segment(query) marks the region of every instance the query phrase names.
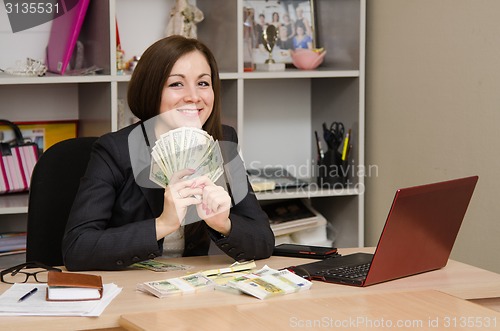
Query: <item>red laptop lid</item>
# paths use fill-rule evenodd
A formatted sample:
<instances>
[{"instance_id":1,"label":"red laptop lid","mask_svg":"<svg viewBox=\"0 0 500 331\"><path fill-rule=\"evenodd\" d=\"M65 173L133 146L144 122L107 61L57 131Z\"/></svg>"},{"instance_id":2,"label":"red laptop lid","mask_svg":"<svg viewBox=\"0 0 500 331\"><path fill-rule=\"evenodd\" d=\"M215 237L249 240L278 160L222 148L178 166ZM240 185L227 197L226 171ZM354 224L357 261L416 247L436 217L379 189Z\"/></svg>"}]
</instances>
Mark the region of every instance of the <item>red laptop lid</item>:
<instances>
[{"instance_id":1,"label":"red laptop lid","mask_svg":"<svg viewBox=\"0 0 500 331\"><path fill-rule=\"evenodd\" d=\"M420 273L444 267L447 263L478 179L478 176L464 178L402 189L396 192L394 199L372 261L364 286Z\"/></svg>"}]
</instances>

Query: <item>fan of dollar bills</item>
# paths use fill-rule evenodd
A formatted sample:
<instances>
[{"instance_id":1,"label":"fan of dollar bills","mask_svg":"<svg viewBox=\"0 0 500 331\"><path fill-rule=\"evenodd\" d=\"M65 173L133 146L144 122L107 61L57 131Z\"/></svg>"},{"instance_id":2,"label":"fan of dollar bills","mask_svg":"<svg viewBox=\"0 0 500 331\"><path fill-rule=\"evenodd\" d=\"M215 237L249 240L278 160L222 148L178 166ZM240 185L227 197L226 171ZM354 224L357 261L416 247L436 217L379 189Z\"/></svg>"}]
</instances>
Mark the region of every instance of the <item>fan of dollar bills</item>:
<instances>
[{"instance_id":1,"label":"fan of dollar bills","mask_svg":"<svg viewBox=\"0 0 500 331\"><path fill-rule=\"evenodd\" d=\"M203 130L190 127L181 127L170 131L160 136L152 150L150 178L152 181L165 188L171 180L173 174L178 171L184 169L193 169L196 171L188 178L193 178L205 175L214 182L224 173L223 163L223 159L218 141L214 141L213 137Z\"/></svg>"}]
</instances>

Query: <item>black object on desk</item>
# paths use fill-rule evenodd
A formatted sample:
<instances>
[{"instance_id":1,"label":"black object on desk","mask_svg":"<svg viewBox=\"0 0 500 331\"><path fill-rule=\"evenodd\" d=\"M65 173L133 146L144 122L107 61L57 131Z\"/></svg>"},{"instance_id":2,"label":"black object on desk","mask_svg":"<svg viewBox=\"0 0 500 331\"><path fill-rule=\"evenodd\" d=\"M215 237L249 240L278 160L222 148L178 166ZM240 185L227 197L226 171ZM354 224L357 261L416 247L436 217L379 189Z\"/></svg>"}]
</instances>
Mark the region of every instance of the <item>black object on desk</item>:
<instances>
[{"instance_id":1,"label":"black object on desk","mask_svg":"<svg viewBox=\"0 0 500 331\"><path fill-rule=\"evenodd\" d=\"M297 257L302 258L323 259L331 257L338 255L337 248L322 246L316 246L286 243L275 246L273 253L274 257L275 256Z\"/></svg>"}]
</instances>

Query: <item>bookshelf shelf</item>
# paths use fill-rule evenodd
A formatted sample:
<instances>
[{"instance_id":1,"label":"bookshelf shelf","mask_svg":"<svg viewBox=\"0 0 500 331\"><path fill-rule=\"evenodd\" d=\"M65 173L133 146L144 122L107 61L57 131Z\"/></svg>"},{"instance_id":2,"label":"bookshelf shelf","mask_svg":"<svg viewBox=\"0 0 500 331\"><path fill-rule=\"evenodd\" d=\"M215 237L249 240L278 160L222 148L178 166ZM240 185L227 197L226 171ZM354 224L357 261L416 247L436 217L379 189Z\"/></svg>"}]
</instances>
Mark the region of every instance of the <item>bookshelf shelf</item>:
<instances>
[{"instance_id":1,"label":"bookshelf shelf","mask_svg":"<svg viewBox=\"0 0 500 331\"><path fill-rule=\"evenodd\" d=\"M248 167L265 166L290 166L294 169L309 168L315 159L314 130L320 131L323 122L343 121L353 132L354 153L351 160L353 167L362 167L364 163L364 142L365 22L366 0L315 0L317 42L328 51L323 63L317 70L307 71L288 68L282 72L244 72L243 67L243 14L244 0L190 0L204 12L205 19L198 24L198 37L211 48L219 64L223 96L223 121L237 129L243 159ZM2 116L13 121L79 120L79 136L99 135L119 128L119 109L126 99L126 90L130 75L116 73L116 52L115 17L119 25L121 42L127 60L142 53L145 48L163 35L174 0L149 0L142 2L131 0L104 0L90 2L81 35L90 62L104 69L104 74L85 76L63 76L48 74L44 77L18 77L0 73L0 98L7 107L2 107ZM342 190L302 190L291 192L257 192L258 200L266 201L295 198L306 198L339 231L335 243L339 247L364 246L364 190L356 189L364 185L364 176L356 174L352 176L353 188ZM22 34L9 34L8 20L4 12L0 19L0 43L7 46L17 58L44 58L44 46L31 49L16 46L29 40L34 45L44 44L39 40L48 39L50 24ZM0 233L2 229L2 220L14 214L27 213L27 194L19 197L0 196ZM0 56L0 69L13 64ZM147 3L148 15L143 14L142 8ZM303 178L311 177L311 170L307 171ZM127 108L125 114L132 117Z\"/></svg>"},{"instance_id":2,"label":"bookshelf shelf","mask_svg":"<svg viewBox=\"0 0 500 331\"><path fill-rule=\"evenodd\" d=\"M318 78L351 77L359 77L359 70L308 70L288 69L283 72L252 72L244 73L241 78L246 79L278 79L285 78L283 79L306 78Z\"/></svg>"},{"instance_id":3,"label":"bookshelf shelf","mask_svg":"<svg viewBox=\"0 0 500 331\"><path fill-rule=\"evenodd\" d=\"M30 77L14 76L6 74L0 74L0 85L23 85L56 84L79 83L87 83L110 82L116 79L113 76L109 75L100 75L78 76L61 76L54 74L49 73L42 77Z\"/></svg>"},{"instance_id":4,"label":"bookshelf shelf","mask_svg":"<svg viewBox=\"0 0 500 331\"><path fill-rule=\"evenodd\" d=\"M18 214L27 213L28 207L27 209L28 203L28 193L18 193L16 194L4 195L0 196L0 215ZM1 222L0 227L1 229Z\"/></svg>"}]
</instances>

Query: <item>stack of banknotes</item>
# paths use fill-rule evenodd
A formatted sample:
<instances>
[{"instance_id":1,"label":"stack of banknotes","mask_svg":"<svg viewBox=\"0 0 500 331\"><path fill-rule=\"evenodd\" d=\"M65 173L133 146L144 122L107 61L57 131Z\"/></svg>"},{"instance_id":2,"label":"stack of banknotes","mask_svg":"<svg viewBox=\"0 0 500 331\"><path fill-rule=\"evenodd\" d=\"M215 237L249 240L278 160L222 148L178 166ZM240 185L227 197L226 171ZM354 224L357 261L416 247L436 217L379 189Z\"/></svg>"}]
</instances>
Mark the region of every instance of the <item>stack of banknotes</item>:
<instances>
[{"instance_id":1,"label":"stack of banknotes","mask_svg":"<svg viewBox=\"0 0 500 331\"><path fill-rule=\"evenodd\" d=\"M278 270L270 268L266 265L262 269L255 271L246 269L250 267L255 267L255 263L252 260L251 264L236 266L221 269L204 271L178 277L154 281L149 281L137 284L137 289L143 292L152 294L160 298L167 297L173 295L181 295L209 290L220 290L228 292L251 295L262 300L271 297L299 292L310 289L312 282L301 277L286 269Z\"/></svg>"},{"instance_id":2,"label":"stack of banknotes","mask_svg":"<svg viewBox=\"0 0 500 331\"><path fill-rule=\"evenodd\" d=\"M160 136L152 150L150 177L152 181L165 188L171 180L174 173L183 169L195 169L194 173L187 178L193 178L205 175L214 182L224 173L223 160L219 143L210 135L205 131L197 128L189 127L181 127L170 131Z\"/></svg>"},{"instance_id":3,"label":"stack of banknotes","mask_svg":"<svg viewBox=\"0 0 500 331\"><path fill-rule=\"evenodd\" d=\"M142 283L138 283L136 288L140 291L152 294L159 298L167 297L173 295L179 295L193 293L208 290L214 290L215 283L207 277L199 273L195 274L155 281L151 281Z\"/></svg>"}]
</instances>

